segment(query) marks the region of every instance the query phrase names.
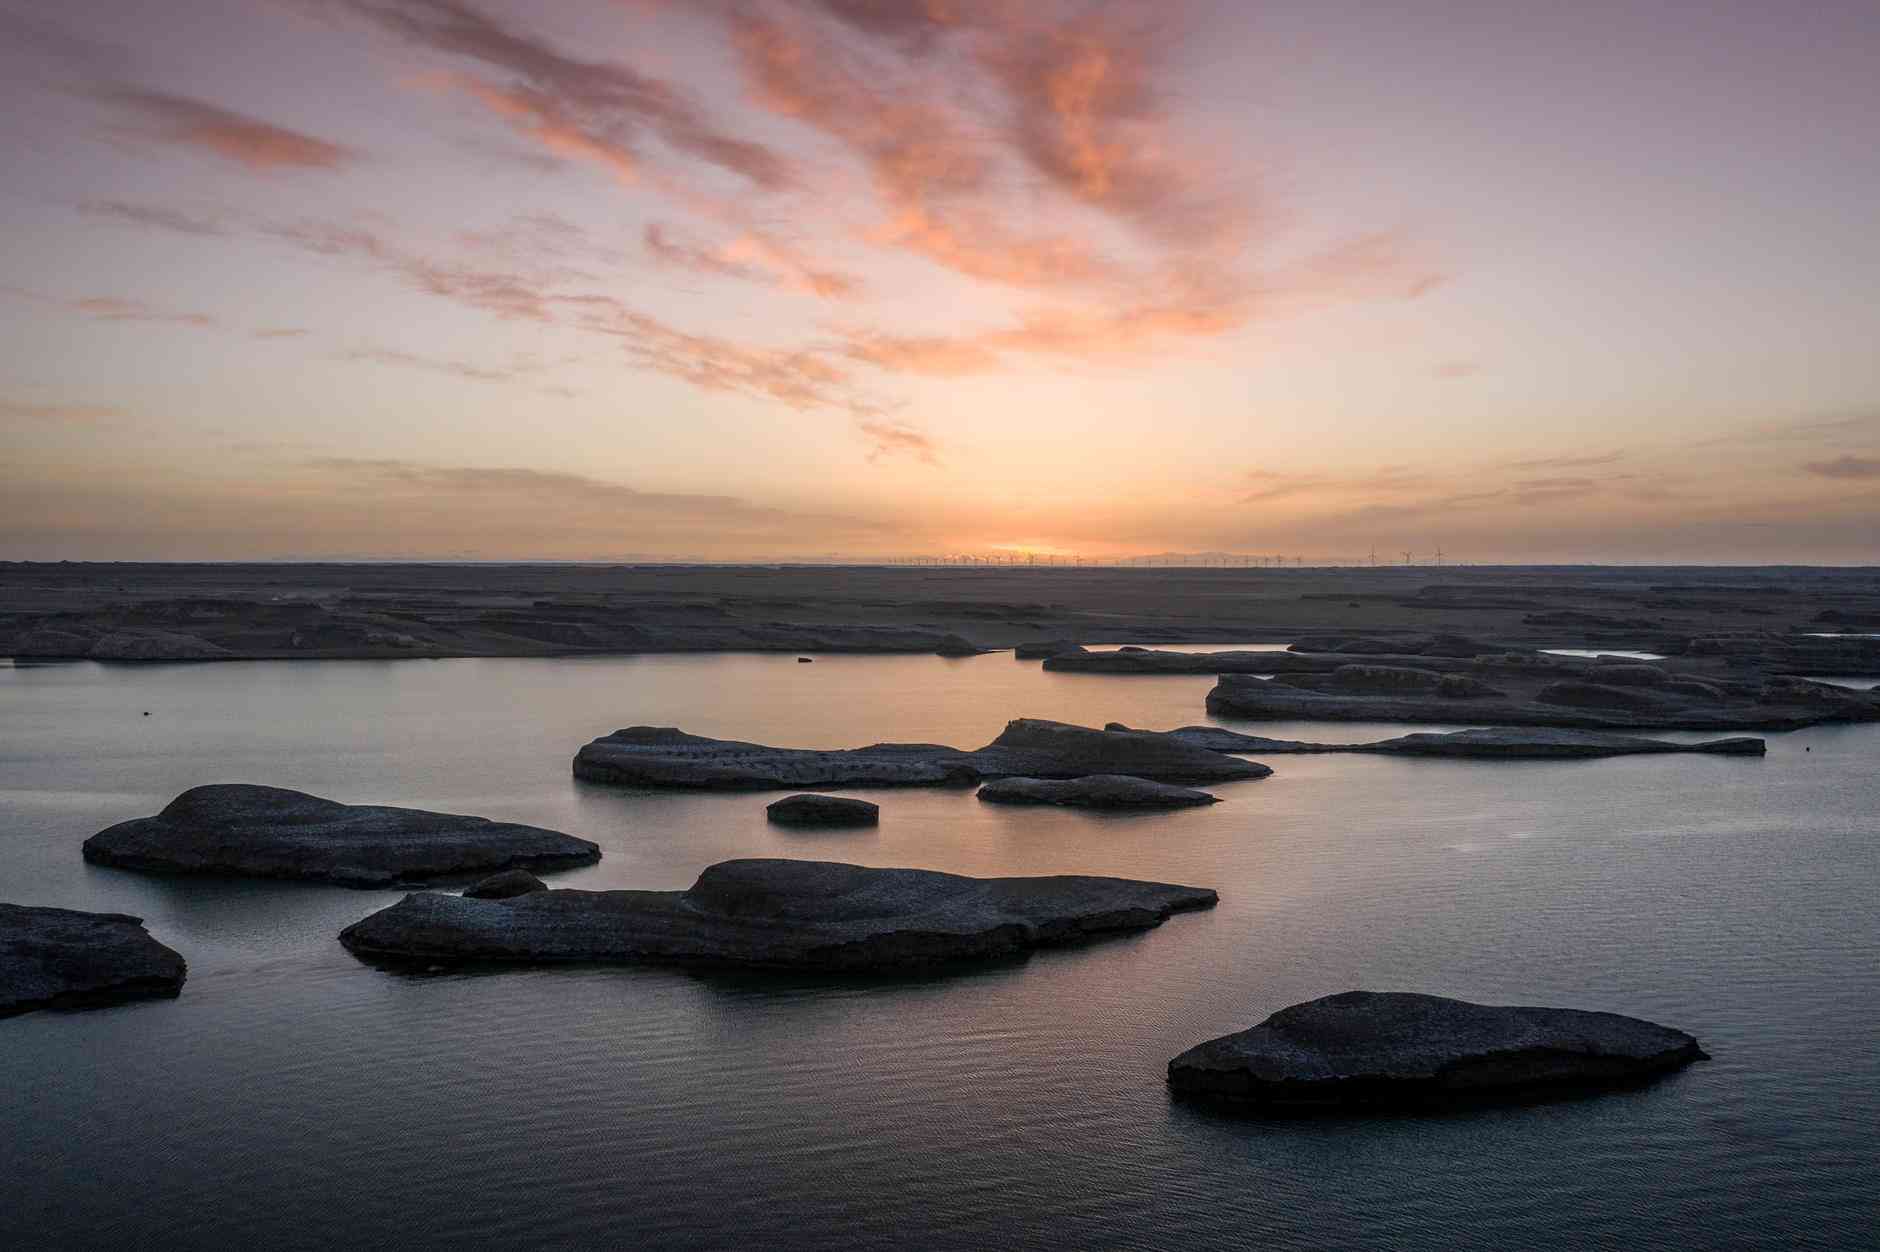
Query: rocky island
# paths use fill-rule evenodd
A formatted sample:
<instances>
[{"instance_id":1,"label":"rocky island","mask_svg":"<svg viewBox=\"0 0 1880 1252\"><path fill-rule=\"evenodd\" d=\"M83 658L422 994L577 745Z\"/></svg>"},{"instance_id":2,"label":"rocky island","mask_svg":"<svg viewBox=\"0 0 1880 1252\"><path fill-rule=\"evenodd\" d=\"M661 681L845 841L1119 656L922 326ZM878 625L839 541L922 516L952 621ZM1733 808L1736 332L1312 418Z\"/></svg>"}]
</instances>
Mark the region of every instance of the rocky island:
<instances>
[{"instance_id":1,"label":"rocky island","mask_svg":"<svg viewBox=\"0 0 1880 1252\"><path fill-rule=\"evenodd\" d=\"M1237 759L1155 732L1099 730L1037 719L1016 719L988 746L971 751L933 744L879 744L847 750L793 749L693 736L673 728L630 727L597 739L580 749L572 765L576 778L625 786L726 790L816 787L966 785L997 777L1074 778L1097 774L1121 774L1158 781L1207 782L1260 778L1271 774L1269 767Z\"/></svg>"},{"instance_id":2,"label":"rocky island","mask_svg":"<svg viewBox=\"0 0 1880 1252\"><path fill-rule=\"evenodd\" d=\"M1169 1061L1167 1082L1176 1092L1195 1097L1283 1109L1451 1103L1529 1095L1561 1088L1624 1085L1672 1072L1706 1056L1692 1036L1676 1029L1611 1013L1556 1008L1488 1006L1423 994L1350 991L1287 1007L1255 1027L1201 1043Z\"/></svg>"},{"instance_id":3,"label":"rocky island","mask_svg":"<svg viewBox=\"0 0 1880 1252\"><path fill-rule=\"evenodd\" d=\"M835 828L844 827L874 826L879 824L879 805L859 799L812 794L785 797L766 806L767 819L773 823L786 826Z\"/></svg>"},{"instance_id":4,"label":"rocky island","mask_svg":"<svg viewBox=\"0 0 1880 1252\"><path fill-rule=\"evenodd\" d=\"M378 888L486 874L510 868L562 869L599 860L600 850L596 843L551 830L481 818L386 806L350 805L283 788L244 784L213 784L186 790L155 816L119 823L89 838L82 847L87 861L131 870L312 880L354 887Z\"/></svg>"},{"instance_id":5,"label":"rocky island","mask_svg":"<svg viewBox=\"0 0 1880 1252\"><path fill-rule=\"evenodd\" d=\"M80 1008L150 997L178 996L187 974L186 963L180 955L150 936L139 917L0 903L0 1018L41 1008Z\"/></svg>"},{"instance_id":6,"label":"rocky island","mask_svg":"<svg viewBox=\"0 0 1880 1252\"><path fill-rule=\"evenodd\" d=\"M1013 956L1031 949L1157 926L1173 912L1212 907L1218 895L1204 888L1091 876L975 878L932 871L781 859L744 859L713 864L687 891L545 891L492 900L419 892L346 928L339 938L356 955L391 960L521 962L689 963L848 972L892 970Z\"/></svg>"},{"instance_id":7,"label":"rocky island","mask_svg":"<svg viewBox=\"0 0 1880 1252\"><path fill-rule=\"evenodd\" d=\"M1093 775L1075 779L1060 780L1014 777L989 781L979 788L976 798L986 802L1015 805L1045 805L1121 811L1167 809L1211 805L1219 798L1203 791L1133 777L1116 775Z\"/></svg>"}]
</instances>

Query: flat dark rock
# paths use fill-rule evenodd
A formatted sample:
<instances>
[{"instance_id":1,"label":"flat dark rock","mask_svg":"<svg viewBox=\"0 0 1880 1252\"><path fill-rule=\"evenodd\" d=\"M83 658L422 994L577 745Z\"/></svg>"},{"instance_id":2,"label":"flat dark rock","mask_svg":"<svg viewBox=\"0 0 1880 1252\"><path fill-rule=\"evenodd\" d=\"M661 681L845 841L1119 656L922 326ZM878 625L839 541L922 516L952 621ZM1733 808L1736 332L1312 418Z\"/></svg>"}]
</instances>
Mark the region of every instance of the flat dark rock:
<instances>
[{"instance_id":1,"label":"flat dark rock","mask_svg":"<svg viewBox=\"0 0 1880 1252\"><path fill-rule=\"evenodd\" d=\"M1206 792L1129 776L1093 775L1075 779L1055 780L1018 777L990 780L979 788L976 798L988 802L1018 805L1051 805L1107 810L1135 810L1192 807L1216 803L1219 798Z\"/></svg>"},{"instance_id":2,"label":"flat dark rock","mask_svg":"<svg viewBox=\"0 0 1880 1252\"><path fill-rule=\"evenodd\" d=\"M383 806L349 805L282 788L243 784L216 784L186 790L156 816L119 823L89 838L82 848L87 861L133 870L314 880L356 887L384 887L489 873L510 868L557 868L595 862L601 855L597 844L555 831L475 817Z\"/></svg>"},{"instance_id":3,"label":"flat dark rock","mask_svg":"<svg viewBox=\"0 0 1880 1252\"><path fill-rule=\"evenodd\" d=\"M1117 675L1218 674L1325 674L1356 663L1351 655L1253 650L1231 650L1212 652L1188 652L1135 648L1106 651L1091 651L1073 646L1046 656L1042 667L1049 671ZM1383 655L1370 658L1380 662L1395 661L1433 671L1459 672L1470 668L1467 661L1441 657Z\"/></svg>"},{"instance_id":4,"label":"flat dark rock","mask_svg":"<svg viewBox=\"0 0 1880 1252\"><path fill-rule=\"evenodd\" d=\"M119 914L0 904L0 1017L38 1009L87 1007L140 998L177 996L186 978L186 963L179 954L149 936L140 918Z\"/></svg>"},{"instance_id":5,"label":"flat dark rock","mask_svg":"<svg viewBox=\"0 0 1880 1252\"><path fill-rule=\"evenodd\" d=\"M841 827L874 826L879 824L879 805L858 799L811 794L785 797L766 806L766 814L770 821L781 825L807 827Z\"/></svg>"},{"instance_id":6,"label":"flat dark rock","mask_svg":"<svg viewBox=\"0 0 1880 1252\"><path fill-rule=\"evenodd\" d=\"M1357 692L1338 688L1334 674L1321 689L1309 685L1311 678L1272 679L1225 674L1207 696L1207 711L1217 716L1256 719L1367 721L1474 722L1478 724L1599 730L1670 730L1797 729L1826 722L1880 720L1880 700L1814 683L1775 678L1756 685L1671 682L1660 688L1611 686L1575 680L1552 682L1546 667L1477 665L1477 672L1488 675L1499 694L1452 698L1440 691Z\"/></svg>"},{"instance_id":7,"label":"flat dark rock","mask_svg":"<svg viewBox=\"0 0 1880 1252\"><path fill-rule=\"evenodd\" d=\"M477 899L506 899L521 895L548 890L547 884L526 869L512 869L484 878L462 892L467 897Z\"/></svg>"},{"instance_id":8,"label":"flat dark rock","mask_svg":"<svg viewBox=\"0 0 1880 1252\"><path fill-rule=\"evenodd\" d=\"M586 780L627 786L759 790L769 788L963 785L999 777L1075 778L1093 774L1121 774L1163 781L1204 782L1266 777L1272 771L1266 766L1239 760L1154 732L1100 730L1035 719L1017 719L988 746L971 752L933 744L881 744L846 750L791 749L693 736L672 728L631 727L592 741L573 760L574 775Z\"/></svg>"},{"instance_id":9,"label":"flat dark rock","mask_svg":"<svg viewBox=\"0 0 1880 1252\"><path fill-rule=\"evenodd\" d=\"M1191 725L1163 733L1218 752L1274 754L1359 753L1490 759L1535 759L1582 758L1661 753L1761 755L1766 752L1765 739L1746 736L1682 743L1603 731L1536 727L1490 727L1443 733L1421 732L1384 740L1346 744L1274 739L1244 734L1221 727ZM1128 729L1115 722L1110 729Z\"/></svg>"},{"instance_id":10,"label":"flat dark rock","mask_svg":"<svg viewBox=\"0 0 1880 1252\"><path fill-rule=\"evenodd\" d=\"M522 962L696 963L856 972L999 958L1112 933L1153 928L1173 912L1210 907L1218 901L1212 889L1088 876L975 878L917 869L878 869L838 863L774 859L724 861L709 867L688 891L547 891L501 900L478 900L436 893L414 893L348 927L339 938L353 953L382 959Z\"/></svg>"},{"instance_id":11,"label":"flat dark rock","mask_svg":"<svg viewBox=\"0 0 1880 1252\"><path fill-rule=\"evenodd\" d=\"M1669 1073L1705 1056L1694 1037L1682 1031L1617 1014L1558 1008L1487 1006L1429 995L1351 991L1287 1007L1255 1027L1198 1044L1169 1062L1168 1083L1183 1094L1274 1107L1326 1107L1457 1102L1514 1096L1553 1088L1622 1085Z\"/></svg>"}]
</instances>

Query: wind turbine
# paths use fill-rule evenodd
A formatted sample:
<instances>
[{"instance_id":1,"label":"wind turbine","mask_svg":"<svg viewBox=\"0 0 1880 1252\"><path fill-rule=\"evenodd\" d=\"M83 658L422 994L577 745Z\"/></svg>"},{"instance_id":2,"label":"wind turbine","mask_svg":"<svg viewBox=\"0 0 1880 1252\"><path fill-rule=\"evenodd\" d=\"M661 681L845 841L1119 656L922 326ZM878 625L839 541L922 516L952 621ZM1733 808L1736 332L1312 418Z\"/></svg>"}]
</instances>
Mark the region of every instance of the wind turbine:
<instances>
[{"instance_id":1,"label":"wind turbine","mask_svg":"<svg viewBox=\"0 0 1880 1252\"><path fill-rule=\"evenodd\" d=\"M1404 559L1403 563L1407 567L1412 564L1412 552L1406 549L1402 554Z\"/></svg>"},{"instance_id":2,"label":"wind turbine","mask_svg":"<svg viewBox=\"0 0 1880 1252\"><path fill-rule=\"evenodd\" d=\"M1435 548L1434 564L1440 567L1443 563L1444 553L1439 543Z\"/></svg>"}]
</instances>

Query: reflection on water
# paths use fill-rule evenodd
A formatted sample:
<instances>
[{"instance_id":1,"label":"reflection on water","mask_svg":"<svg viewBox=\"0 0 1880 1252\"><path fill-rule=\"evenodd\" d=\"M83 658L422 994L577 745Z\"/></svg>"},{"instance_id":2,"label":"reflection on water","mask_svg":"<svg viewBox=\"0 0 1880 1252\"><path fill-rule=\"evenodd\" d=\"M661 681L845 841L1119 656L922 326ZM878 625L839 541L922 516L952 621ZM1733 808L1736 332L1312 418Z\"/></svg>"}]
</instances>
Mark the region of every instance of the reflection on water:
<instances>
[{"instance_id":1,"label":"reflection on water","mask_svg":"<svg viewBox=\"0 0 1880 1252\"><path fill-rule=\"evenodd\" d=\"M1870 676L1853 677L1839 676L1805 675L1806 680L1810 681L1857 690L1871 690L1880 685L1880 677Z\"/></svg>"},{"instance_id":2,"label":"reflection on water","mask_svg":"<svg viewBox=\"0 0 1880 1252\"><path fill-rule=\"evenodd\" d=\"M763 821L769 795L640 793L575 783L568 758L589 737L638 722L782 744L834 747L891 739L982 745L1013 715L1163 727L1199 722L1210 675L1102 680L1008 658L724 656L0 669L0 870L7 900L134 912L192 962L180 1000L0 1021L0 1247L726 1246L1632 1248L1855 1246L1880 1218L1870 1165L1880 1059L1865 1045L1877 993L1872 759L1880 727L1840 725L1772 738L1768 758L1645 757L1589 762L1478 762L1329 756L1274 757L1272 779L1220 785L1215 807L1135 820L981 805L968 790L856 791L884 806L879 829L787 832ZM706 863L742 855L807 856L978 873L1100 872L1215 886L1223 903L1139 936L946 978L854 982L591 968L399 975L355 962L333 940L339 928L397 895L304 885L157 879L84 865L77 844L106 823L154 811L184 786L233 779L535 822L599 840L603 861L557 878L566 885L684 887ZM1599 1099L1438 1117L1249 1123L1169 1101L1161 1080L1167 1057L1289 1003L1357 985L1613 1009L1692 1029L1717 1059L1653 1087ZM1262 722L1256 733L1333 741L1386 737L1406 727Z\"/></svg>"},{"instance_id":3,"label":"reflection on water","mask_svg":"<svg viewBox=\"0 0 1880 1252\"><path fill-rule=\"evenodd\" d=\"M1115 651L1123 647L1143 647L1161 651L1185 653L1204 653L1226 651L1282 652L1291 649L1291 642L1220 643L1151 643L1131 645L1090 645L1088 650L1095 652Z\"/></svg>"},{"instance_id":4,"label":"reflection on water","mask_svg":"<svg viewBox=\"0 0 1880 1252\"><path fill-rule=\"evenodd\" d=\"M1645 651L1614 649L1556 649L1540 649L1544 654L1574 657L1593 658L1605 657L1646 661L1653 661L1666 659L1664 655Z\"/></svg>"}]
</instances>

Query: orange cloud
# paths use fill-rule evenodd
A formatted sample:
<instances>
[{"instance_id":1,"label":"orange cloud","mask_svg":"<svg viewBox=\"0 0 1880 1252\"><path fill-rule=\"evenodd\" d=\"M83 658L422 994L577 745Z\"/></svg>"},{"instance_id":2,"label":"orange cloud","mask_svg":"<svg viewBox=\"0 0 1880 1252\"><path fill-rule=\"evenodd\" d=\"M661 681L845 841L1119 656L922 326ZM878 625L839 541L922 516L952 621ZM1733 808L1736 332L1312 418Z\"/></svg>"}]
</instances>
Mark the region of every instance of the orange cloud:
<instances>
[{"instance_id":1,"label":"orange cloud","mask_svg":"<svg viewBox=\"0 0 1880 1252\"><path fill-rule=\"evenodd\" d=\"M358 159L351 149L187 97L131 86L117 86L99 90L98 97L142 123L136 132L170 144L198 148L255 171L268 172L283 169L333 169Z\"/></svg>"},{"instance_id":2,"label":"orange cloud","mask_svg":"<svg viewBox=\"0 0 1880 1252\"><path fill-rule=\"evenodd\" d=\"M970 119L904 75L896 77L871 64L858 64L839 42L801 22L790 25L742 8L731 15L732 36L755 101L773 113L805 123L838 140L861 159L887 212L865 235L871 243L907 249L967 276L1024 288L1082 282L1114 273L1114 268L1084 242L1062 232L1031 237L1005 226L994 208L996 166Z\"/></svg>"}]
</instances>

